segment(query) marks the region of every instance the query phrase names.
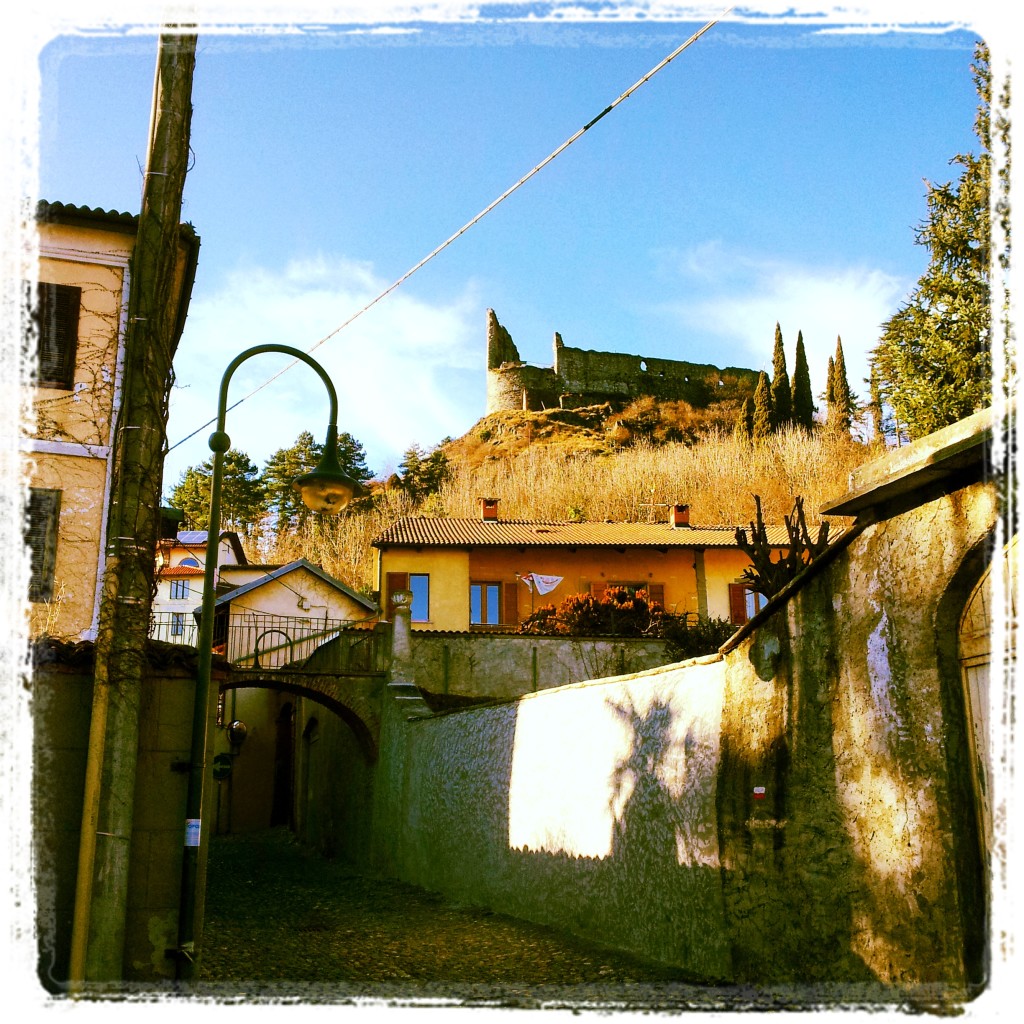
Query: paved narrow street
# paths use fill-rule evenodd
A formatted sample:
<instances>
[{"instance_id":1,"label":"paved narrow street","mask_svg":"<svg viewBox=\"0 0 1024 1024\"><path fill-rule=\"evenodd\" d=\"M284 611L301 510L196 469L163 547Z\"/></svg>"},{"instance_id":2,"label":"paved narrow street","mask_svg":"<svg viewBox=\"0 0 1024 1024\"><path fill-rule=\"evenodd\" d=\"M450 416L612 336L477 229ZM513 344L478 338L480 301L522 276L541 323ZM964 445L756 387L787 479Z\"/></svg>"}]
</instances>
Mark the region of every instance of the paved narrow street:
<instances>
[{"instance_id":1,"label":"paved narrow street","mask_svg":"<svg viewBox=\"0 0 1024 1024\"><path fill-rule=\"evenodd\" d=\"M227 999L285 999L327 1003L366 1000L398 1004L444 1001L490 1006L620 1008L681 1010L733 1006L738 992L691 985L680 971L647 963L537 925L482 910L456 905L435 894L396 881L359 875L343 863L324 860L303 850L285 829L217 838L211 844L204 949L199 992Z\"/></svg>"}]
</instances>

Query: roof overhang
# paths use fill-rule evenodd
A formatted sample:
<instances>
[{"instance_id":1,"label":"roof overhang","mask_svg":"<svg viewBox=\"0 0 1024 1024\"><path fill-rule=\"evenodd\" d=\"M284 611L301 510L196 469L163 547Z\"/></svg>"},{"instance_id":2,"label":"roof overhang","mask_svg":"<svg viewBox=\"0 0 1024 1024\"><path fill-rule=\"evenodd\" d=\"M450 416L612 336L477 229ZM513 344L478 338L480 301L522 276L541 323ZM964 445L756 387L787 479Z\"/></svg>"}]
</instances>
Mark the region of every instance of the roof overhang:
<instances>
[{"instance_id":1,"label":"roof overhang","mask_svg":"<svg viewBox=\"0 0 1024 1024\"><path fill-rule=\"evenodd\" d=\"M821 506L820 511L823 515L855 516L933 484L942 482L965 470L977 467L990 459L993 439L996 431L1007 432L1016 407L1003 403L983 410L854 470L850 475L848 491L840 497Z\"/></svg>"}]
</instances>

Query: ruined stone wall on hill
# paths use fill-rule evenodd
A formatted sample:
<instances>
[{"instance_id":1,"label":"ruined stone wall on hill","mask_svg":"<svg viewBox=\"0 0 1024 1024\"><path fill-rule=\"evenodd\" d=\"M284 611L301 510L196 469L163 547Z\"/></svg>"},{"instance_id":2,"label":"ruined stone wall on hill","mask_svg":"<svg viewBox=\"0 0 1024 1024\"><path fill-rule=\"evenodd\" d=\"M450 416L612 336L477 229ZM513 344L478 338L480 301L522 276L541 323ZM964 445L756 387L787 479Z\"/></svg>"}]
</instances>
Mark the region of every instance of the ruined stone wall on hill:
<instances>
[{"instance_id":1,"label":"ruined stone wall on hill","mask_svg":"<svg viewBox=\"0 0 1024 1024\"><path fill-rule=\"evenodd\" d=\"M498 321L493 310L488 310L487 414L508 410L539 410L549 408L575 408L608 402L618 409L643 396L651 396L662 401L683 400L698 408L723 400L741 401L756 389L758 372L750 369L733 367L721 369L714 365L620 353L601 352L565 346L559 334L554 335L554 366L544 368L523 363L509 333Z\"/></svg>"}]
</instances>

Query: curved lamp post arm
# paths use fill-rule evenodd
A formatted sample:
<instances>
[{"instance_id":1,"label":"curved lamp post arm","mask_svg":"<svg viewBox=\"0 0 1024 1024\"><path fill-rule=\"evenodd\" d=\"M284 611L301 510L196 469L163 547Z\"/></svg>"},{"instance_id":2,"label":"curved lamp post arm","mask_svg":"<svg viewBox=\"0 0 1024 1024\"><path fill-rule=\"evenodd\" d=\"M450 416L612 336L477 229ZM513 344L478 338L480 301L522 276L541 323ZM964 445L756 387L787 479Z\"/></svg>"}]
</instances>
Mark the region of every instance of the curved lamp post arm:
<instances>
[{"instance_id":1,"label":"curved lamp post arm","mask_svg":"<svg viewBox=\"0 0 1024 1024\"><path fill-rule=\"evenodd\" d=\"M293 483L307 505L318 511L341 511L355 495L362 493L362 487L342 472L337 453L337 419L338 405L335 387L322 366L301 350L278 344L265 344L249 348L234 358L225 370L220 387L216 427L208 441L213 455L205 567L197 649L197 675L187 796L181 898L179 917L178 974L180 978L192 978L196 965L196 921L202 897L201 872L201 830L212 670L216 575L220 535L220 505L224 455L232 443L225 430L228 388L233 373L242 362L256 355L271 352L289 355L306 363L319 374L328 392L330 403L330 416L323 456L317 468Z\"/></svg>"}]
</instances>

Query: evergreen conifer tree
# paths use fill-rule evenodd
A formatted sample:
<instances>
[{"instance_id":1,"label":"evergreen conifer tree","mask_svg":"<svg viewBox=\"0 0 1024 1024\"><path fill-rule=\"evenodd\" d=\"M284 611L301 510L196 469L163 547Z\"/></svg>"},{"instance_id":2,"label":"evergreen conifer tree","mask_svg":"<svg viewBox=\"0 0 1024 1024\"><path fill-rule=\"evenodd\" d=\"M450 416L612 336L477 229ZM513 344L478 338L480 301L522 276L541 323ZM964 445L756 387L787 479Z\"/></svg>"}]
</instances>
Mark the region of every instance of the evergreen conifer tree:
<instances>
[{"instance_id":1,"label":"evergreen conifer tree","mask_svg":"<svg viewBox=\"0 0 1024 1024\"><path fill-rule=\"evenodd\" d=\"M809 433L813 430L813 420L814 408L811 382L802 333L800 330L797 337L791 399L793 423Z\"/></svg>"},{"instance_id":2,"label":"evergreen conifer tree","mask_svg":"<svg viewBox=\"0 0 1024 1024\"><path fill-rule=\"evenodd\" d=\"M987 46L977 43L971 68L979 101L974 127L981 155L957 154L950 162L961 166L959 181L927 186L927 218L918 228L916 242L928 249L931 261L904 306L885 324L881 338L871 355L871 367L876 376L881 400L891 406L897 419L915 438L961 419L992 400L990 264L991 114L992 81ZM1005 118L998 119L995 128L1004 139L1009 128ZM1005 196L1007 187L1005 175L999 180Z\"/></svg>"},{"instance_id":3,"label":"evergreen conifer tree","mask_svg":"<svg viewBox=\"0 0 1024 1024\"><path fill-rule=\"evenodd\" d=\"M737 421L735 429L735 436L740 439L746 441L752 440L753 433L754 411L754 401L751 396L747 396L744 400Z\"/></svg>"},{"instance_id":4,"label":"evergreen conifer tree","mask_svg":"<svg viewBox=\"0 0 1024 1024\"><path fill-rule=\"evenodd\" d=\"M774 426L774 419L769 378L766 372L761 371L753 400L754 407L751 434L753 440L757 441L766 438L772 434Z\"/></svg>"},{"instance_id":5,"label":"evergreen conifer tree","mask_svg":"<svg viewBox=\"0 0 1024 1024\"><path fill-rule=\"evenodd\" d=\"M856 405L849 386L842 347L841 338L837 336L836 354L831 364L831 390L832 399L828 412L829 424L840 431L849 432Z\"/></svg>"},{"instance_id":6,"label":"evergreen conifer tree","mask_svg":"<svg viewBox=\"0 0 1024 1024\"><path fill-rule=\"evenodd\" d=\"M788 426L792 420L792 406L791 385L787 370L782 334L778 321L775 330L775 336L773 358L773 377L771 383L771 393L773 413L773 422L776 429Z\"/></svg>"}]
</instances>

